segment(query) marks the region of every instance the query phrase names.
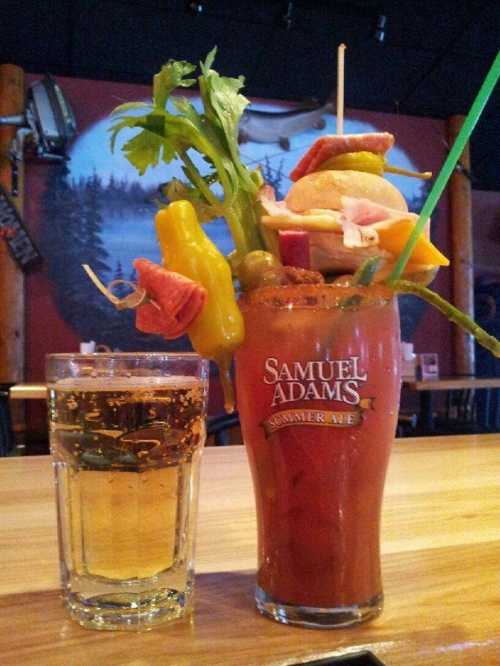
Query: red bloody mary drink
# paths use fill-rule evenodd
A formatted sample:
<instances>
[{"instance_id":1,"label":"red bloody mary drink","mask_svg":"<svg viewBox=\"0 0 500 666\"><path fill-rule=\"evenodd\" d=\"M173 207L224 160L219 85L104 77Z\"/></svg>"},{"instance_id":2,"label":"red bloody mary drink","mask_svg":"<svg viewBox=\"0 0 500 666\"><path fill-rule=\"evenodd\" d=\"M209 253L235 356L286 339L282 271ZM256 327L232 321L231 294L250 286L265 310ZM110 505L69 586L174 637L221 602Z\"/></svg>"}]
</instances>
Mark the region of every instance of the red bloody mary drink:
<instances>
[{"instance_id":1,"label":"red bloody mary drink","mask_svg":"<svg viewBox=\"0 0 500 666\"><path fill-rule=\"evenodd\" d=\"M246 339L236 354L238 406L254 482L258 524L258 568L256 598L259 611L282 622L310 626L345 626L373 618L381 612L383 599L380 563L380 517L385 476L397 419L400 389L399 351L400 339L397 302L384 287L357 288L328 285L298 285L256 289L239 300L246 324Z\"/></svg>"}]
</instances>

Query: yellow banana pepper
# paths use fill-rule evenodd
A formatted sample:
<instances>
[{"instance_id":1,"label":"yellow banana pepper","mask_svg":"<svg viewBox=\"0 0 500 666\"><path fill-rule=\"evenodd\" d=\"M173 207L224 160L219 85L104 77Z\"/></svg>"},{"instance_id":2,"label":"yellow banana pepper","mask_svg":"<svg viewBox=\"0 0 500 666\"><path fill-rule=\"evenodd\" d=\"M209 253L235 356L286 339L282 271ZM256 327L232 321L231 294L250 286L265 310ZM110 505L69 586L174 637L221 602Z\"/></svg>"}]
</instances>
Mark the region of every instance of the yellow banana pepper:
<instances>
[{"instance_id":1,"label":"yellow banana pepper","mask_svg":"<svg viewBox=\"0 0 500 666\"><path fill-rule=\"evenodd\" d=\"M192 204L185 200L178 200L158 212L155 219L156 227L165 268L179 273L203 285L209 294L203 310L187 331L194 349L202 356L217 363L224 391L226 411L234 411L234 398L230 372L232 353L242 343L244 336L244 325L242 316L237 304L229 264L202 229Z\"/></svg>"}]
</instances>

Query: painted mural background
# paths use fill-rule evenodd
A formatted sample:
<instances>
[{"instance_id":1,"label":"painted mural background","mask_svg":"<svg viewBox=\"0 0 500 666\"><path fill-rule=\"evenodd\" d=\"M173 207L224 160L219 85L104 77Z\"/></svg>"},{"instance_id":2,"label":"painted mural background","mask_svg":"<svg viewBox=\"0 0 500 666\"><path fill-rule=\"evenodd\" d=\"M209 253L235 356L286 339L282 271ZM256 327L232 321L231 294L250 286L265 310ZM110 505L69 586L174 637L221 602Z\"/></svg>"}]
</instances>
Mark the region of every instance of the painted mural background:
<instances>
[{"instance_id":1,"label":"painted mural background","mask_svg":"<svg viewBox=\"0 0 500 666\"><path fill-rule=\"evenodd\" d=\"M134 279L132 260L140 255L157 262L161 260L153 223L159 185L175 176L182 178L179 164L161 165L140 177L121 154L120 146L133 134L121 133L115 153L110 152L108 135L110 111L120 103L148 98L149 90L143 86L59 78L59 82L75 111L80 132L70 148L70 160L62 165L30 165L27 171L25 215L44 255L44 267L28 279L28 377L39 380L43 377L43 356L50 352L76 351L80 341L89 340L120 350L146 350L187 349L190 343L185 338L168 342L156 336L144 335L135 330L133 311L118 312L100 296L81 269L81 263L89 263L105 283L117 278ZM437 171L445 157L444 122L437 120L346 110L345 132L390 131L396 135L397 145L389 153L390 163L411 169ZM265 177L283 197L290 185L287 175L312 141L323 133L335 133L335 116L326 114L324 130L312 129L291 137L289 151L282 149L277 142L272 144L245 143L240 146L243 159L249 165L259 164ZM420 351L439 351L443 366L449 365L449 324L412 296L401 301L403 338L415 342ZM426 192L426 184L416 179L391 176L390 180L402 191L412 210L419 211ZM443 201L433 219L433 240L447 253L447 203ZM206 225L206 231L225 254L232 249L232 241L221 218ZM279 102L252 100L253 107L278 112L289 107ZM449 292L449 276L443 270L434 286L446 297ZM433 329L433 340L422 331L424 327ZM200 102L195 95L192 99L197 106ZM204 168L200 159L196 166Z\"/></svg>"}]
</instances>

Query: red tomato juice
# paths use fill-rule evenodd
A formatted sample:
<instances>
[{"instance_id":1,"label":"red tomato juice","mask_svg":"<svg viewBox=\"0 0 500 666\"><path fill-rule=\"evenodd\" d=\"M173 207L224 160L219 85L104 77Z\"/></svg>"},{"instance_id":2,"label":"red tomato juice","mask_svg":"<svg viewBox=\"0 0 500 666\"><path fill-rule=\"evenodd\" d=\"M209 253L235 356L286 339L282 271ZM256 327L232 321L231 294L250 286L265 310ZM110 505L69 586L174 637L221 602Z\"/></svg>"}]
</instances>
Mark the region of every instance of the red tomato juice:
<instances>
[{"instance_id":1,"label":"red tomato juice","mask_svg":"<svg viewBox=\"0 0 500 666\"><path fill-rule=\"evenodd\" d=\"M266 287L243 296L240 302L246 325L245 341L236 354L238 408L253 477L258 521L258 586L273 600L282 604L320 608L336 608L364 604L382 594L379 542L381 508L385 476L397 419L400 389L400 339L397 303L384 288L344 288L331 285L302 285L286 287Z\"/></svg>"}]
</instances>

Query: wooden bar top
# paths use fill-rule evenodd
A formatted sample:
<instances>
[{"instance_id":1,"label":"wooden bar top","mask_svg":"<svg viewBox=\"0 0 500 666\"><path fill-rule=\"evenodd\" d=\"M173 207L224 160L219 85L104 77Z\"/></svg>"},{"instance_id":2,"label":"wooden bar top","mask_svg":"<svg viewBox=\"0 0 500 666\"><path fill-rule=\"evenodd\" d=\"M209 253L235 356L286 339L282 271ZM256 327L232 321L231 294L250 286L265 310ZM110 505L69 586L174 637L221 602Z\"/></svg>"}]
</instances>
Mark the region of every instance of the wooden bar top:
<instances>
[{"instance_id":1,"label":"wooden bar top","mask_svg":"<svg viewBox=\"0 0 500 666\"><path fill-rule=\"evenodd\" d=\"M283 666L368 648L388 666L426 665L431 666L500 664L500 435L484 435L407 439L396 441L391 459L384 506L382 542L385 598L385 612L374 622L355 628L339 630L315 630L286 627L258 615L253 605L256 534L251 481L243 447L207 448L203 459L198 537L195 614L191 620L162 626L148 633L97 632L84 629L68 618L59 599L55 509L49 456L0 459L0 663L4 666L44 665L57 666L118 665Z\"/></svg>"},{"instance_id":2,"label":"wooden bar top","mask_svg":"<svg viewBox=\"0 0 500 666\"><path fill-rule=\"evenodd\" d=\"M11 400L25 400L38 399L47 400L47 388L46 384L38 383L19 383L10 387L9 396Z\"/></svg>"},{"instance_id":3,"label":"wooden bar top","mask_svg":"<svg viewBox=\"0 0 500 666\"><path fill-rule=\"evenodd\" d=\"M412 390L419 391L437 391L471 389L500 388L500 377L491 378L463 376L464 377L444 377L439 379L427 380L403 380L403 385Z\"/></svg>"}]
</instances>

